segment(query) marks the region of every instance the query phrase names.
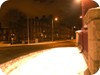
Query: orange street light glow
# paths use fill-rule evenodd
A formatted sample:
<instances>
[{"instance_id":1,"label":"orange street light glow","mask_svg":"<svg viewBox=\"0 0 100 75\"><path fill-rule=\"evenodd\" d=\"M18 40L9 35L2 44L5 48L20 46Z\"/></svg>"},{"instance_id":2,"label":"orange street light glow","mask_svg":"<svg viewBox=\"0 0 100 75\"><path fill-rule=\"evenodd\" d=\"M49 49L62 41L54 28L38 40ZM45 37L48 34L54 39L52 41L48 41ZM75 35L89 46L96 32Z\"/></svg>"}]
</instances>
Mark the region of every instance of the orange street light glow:
<instances>
[{"instance_id":1,"label":"orange street light glow","mask_svg":"<svg viewBox=\"0 0 100 75\"><path fill-rule=\"evenodd\" d=\"M77 0L75 1L80 2L82 0Z\"/></svg>"},{"instance_id":2,"label":"orange street light glow","mask_svg":"<svg viewBox=\"0 0 100 75\"><path fill-rule=\"evenodd\" d=\"M53 20L57 21L59 19L57 17Z\"/></svg>"}]
</instances>

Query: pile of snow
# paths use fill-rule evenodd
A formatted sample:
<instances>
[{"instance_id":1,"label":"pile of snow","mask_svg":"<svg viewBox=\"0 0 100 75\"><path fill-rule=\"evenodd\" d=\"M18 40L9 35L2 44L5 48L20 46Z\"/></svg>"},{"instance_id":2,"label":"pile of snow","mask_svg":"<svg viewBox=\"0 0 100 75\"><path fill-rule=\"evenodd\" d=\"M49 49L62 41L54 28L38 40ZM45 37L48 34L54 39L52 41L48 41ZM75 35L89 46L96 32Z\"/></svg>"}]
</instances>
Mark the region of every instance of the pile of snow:
<instances>
[{"instance_id":1,"label":"pile of snow","mask_svg":"<svg viewBox=\"0 0 100 75\"><path fill-rule=\"evenodd\" d=\"M0 75L6 75L1 69L0 70Z\"/></svg>"}]
</instances>

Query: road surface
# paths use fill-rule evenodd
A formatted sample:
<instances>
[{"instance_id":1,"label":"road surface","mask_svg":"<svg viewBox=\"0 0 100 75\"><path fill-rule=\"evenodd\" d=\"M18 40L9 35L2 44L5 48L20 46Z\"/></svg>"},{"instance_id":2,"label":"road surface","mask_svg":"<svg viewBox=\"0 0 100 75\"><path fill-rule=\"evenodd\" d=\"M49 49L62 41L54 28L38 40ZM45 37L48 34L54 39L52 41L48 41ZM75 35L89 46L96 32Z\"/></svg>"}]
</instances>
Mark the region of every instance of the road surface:
<instances>
[{"instance_id":1,"label":"road surface","mask_svg":"<svg viewBox=\"0 0 100 75\"><path fill-rule=\"evenodd\" d=\"M37 43L39 44L34 44L24 45L26 44L22 45L23 44L19 45L15 45L7 46L0 47L0 64L4 63L11 60L21 56L26 55L32 52L40 51L46 49L54 48L59 47L71 47L75 46L75 42L72 41L74 40L69 40L67 41L62 41L58 42L60 41L55 42L51 43L53 42L39 43L41 44Z\"/></svg>"}]
</instances>

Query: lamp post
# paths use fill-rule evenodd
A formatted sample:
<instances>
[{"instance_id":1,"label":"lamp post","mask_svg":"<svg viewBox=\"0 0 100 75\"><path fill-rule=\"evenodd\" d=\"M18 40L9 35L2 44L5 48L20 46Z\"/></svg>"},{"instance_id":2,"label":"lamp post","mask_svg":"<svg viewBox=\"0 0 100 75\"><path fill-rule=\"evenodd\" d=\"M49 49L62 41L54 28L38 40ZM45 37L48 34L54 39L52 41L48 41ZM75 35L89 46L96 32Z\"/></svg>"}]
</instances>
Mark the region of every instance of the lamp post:
<instances>
[{"instance_id":1,"label":"lamp post","mask_svg":"<svg viewBox=\"0 0 100 75\"><path fill-rule=\"evenodd\" d=\"M52 41L54 41L54 21L57 21L58 19L56 16L53 20L52 18Z\"/></svg>"},{"instance_id":2,"label":"lamp post","mask_svg":"<svg viewBox=\"0 0 100 75\"><path fill-rule=\"evenodd\" d=\"M30 41L29 36L29 17L27 15L27 40L29 45L29 39Z\"/></svg>"},{"instance_id":3,"label":"lamp post","mask_svg":"<svg viewBox=\"0 0 100 75\"><path fill-rule=\"evenodd\" d=\"M75 35L74 37L74 31L75 33L76 26L72 26L72 34L71 39L74 39Z\"/></svg>"},{"instance_id":4,"label":"lamp post","mask_svg":"<svg viewBox=\"0 0 100 75\"><path fill-rule=\"evenodd\" d=\"M84 26L83 18L84 16L84 4L85 0L76 0L77 3L81 3L81 14L80 18L82 19L82 26Z\"/></svg>"},{"instance_id":5,"label":"lamp post","mask_svg":"<svg viewBox=\"0 0 100 75\"><path fill-rule=\"evenodd\" d=\"M84 4L83 0L81 0L81 3L82 7L81 5L82 11L82 25L84 28L84 23L83 19L84 15Z\"/></svg>"},{"instance_id":6,"label":"lamp post","mask_svg":"<svg viewBox=\"0 0 100 75\"><path fill-rule=\"evenodd\" d=\"M81 1L82 14L82 18L81 16L82 20L82 25L84 28L84 20L83 20L85 13L85 11L84 6L85 8L84 4L88 1L86 0L79 0L77 1ZM100 7L100 1L98 0L91 0L97 3L97 5L98 3Z\"/></svg>"}]
</instances>

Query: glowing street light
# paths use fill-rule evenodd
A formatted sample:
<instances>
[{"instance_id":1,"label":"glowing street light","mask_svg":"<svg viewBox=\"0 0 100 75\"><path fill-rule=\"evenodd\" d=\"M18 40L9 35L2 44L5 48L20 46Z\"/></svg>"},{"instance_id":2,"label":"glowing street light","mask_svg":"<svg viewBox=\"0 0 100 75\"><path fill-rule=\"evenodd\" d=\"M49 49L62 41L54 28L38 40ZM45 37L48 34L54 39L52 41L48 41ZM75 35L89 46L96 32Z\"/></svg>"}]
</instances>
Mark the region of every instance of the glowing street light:
<instances>
[{"instance_id":1,"label":"glowing street light","mask_svg":"<svg viewBox=\"0 0 100 75\"><path fill-rule=\"evenodd\" d=\"M76 0L77 3L81 2L82 11L82 15L80 17L82 20L82 24L84 27L83 20L82 18L84 17L85 14L84 11L84 3L88 0ZM91 0L95 2L100 6L100 0Z\"/></svg>"},{"instance_id":2,"label":"glowing street light","mask_svg":"<svg viewBox=\"0 0 100 75\"><path fill-rule=\"evenodd\" d=\"M80 19L82 19L82 15L81 14Z\"/></svg>"},{"instance_id":3,"label":"glowing street light","mask_svg":"<svg viewBox=\"0 0 100 75\"><path fill-rule=\"evenodd\" d=\"M77 3L80 3L81 1L81 5L82 15L81 14L80 19L82 19L82 26L84 26L83 18L84 16L84 4L83 0L76 0ZM86 0L84 0L84 1L85 1Z\"/></svg>"},{"instance_id":4,"label":"glowing street light","mask_svg":"<svg viewBox=\"0 0 100 75\"><path fill-rule=\"evenodd\" d=\"M76 0L77 3L80 3L82 1L80 0Z\"/></svg>"},{"instance_id":5,"label":"glowing street light","mask_svg":"<svg viewBox=\"0 0 100 75\"><path fill-rule=\"evenodd\" d=\"M57 21L58 19L59 18L55 17L54 20Z\"/></svg>"},{"instance_id":6,"label":"glowing street light","mask_svg":"<svg viewBox=\"0 0 100 75\"><path fill-rule=\"evenodd\" d=\"M56 16L53 20L52 18L52 42L54 39L53 35L54 37L54 21L58 21L58 18Z\"/></svg>"},{"instance_id":7,"label":"glowing street light","mask_svg":"<svg viewBox=\"0 0 100 75\"><path fill-rule=\"evenodd\" d=\"M82 25L83 27L83 23L84 11L84 7L83 0L75 0L75 3L81 3L81 8L82 12L80 18L81 20L82 18Z\"/></svg>"}]
</instances>

